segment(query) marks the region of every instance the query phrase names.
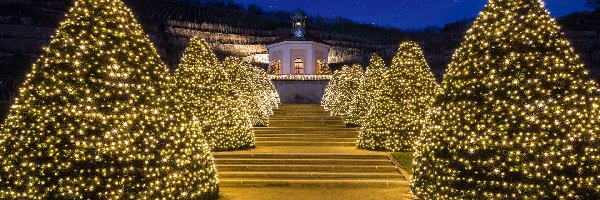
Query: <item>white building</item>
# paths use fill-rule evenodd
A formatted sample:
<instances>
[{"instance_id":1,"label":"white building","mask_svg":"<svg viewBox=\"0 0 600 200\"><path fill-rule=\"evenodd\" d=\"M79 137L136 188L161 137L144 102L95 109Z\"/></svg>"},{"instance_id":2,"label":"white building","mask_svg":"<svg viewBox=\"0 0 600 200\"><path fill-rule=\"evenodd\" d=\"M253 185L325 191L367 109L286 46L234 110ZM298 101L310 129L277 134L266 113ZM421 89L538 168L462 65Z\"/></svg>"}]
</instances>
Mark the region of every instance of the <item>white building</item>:
<instances>
[{"instance_id":1,"label":"white building","mask_svg":"<svg viewBox=\"0 0 600 200\"><path fill-rule=\"evenodd\" d=\"M293 23L291 31L267 46L269 54L269 62L275 74L290 75L319 75L323 73L324 69L328 62L328 57L330 49L330 46L305 30L306 15L304 11L297 9L292 17L291 16Z\"/></svg>"}]
</instances>

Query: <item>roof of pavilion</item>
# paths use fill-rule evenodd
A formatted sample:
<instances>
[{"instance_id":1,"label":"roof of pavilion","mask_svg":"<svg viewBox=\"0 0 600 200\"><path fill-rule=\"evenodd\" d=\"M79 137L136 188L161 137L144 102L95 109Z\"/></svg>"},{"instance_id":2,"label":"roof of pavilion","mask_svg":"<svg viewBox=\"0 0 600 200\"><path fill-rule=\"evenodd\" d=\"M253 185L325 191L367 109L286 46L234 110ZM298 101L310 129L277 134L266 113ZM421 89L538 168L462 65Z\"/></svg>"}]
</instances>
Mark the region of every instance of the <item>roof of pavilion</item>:
<instances>
[{"instance_id":1,"label":"roof of pavilion","mask_svg":"<svg viewBox=\"0 0 600 200\"><path fill-rule=\"evenodd\" d=\"M298 38L294 37L291 31L292 30L288 31L287 31L277 39L269 43L269 45L278 43L286 41L312 41L314 42L323 44L328 45L325 41L319 38L313 34L309 32L307 32L304 37L305 38Z\"/></svg>"}]
</instances>

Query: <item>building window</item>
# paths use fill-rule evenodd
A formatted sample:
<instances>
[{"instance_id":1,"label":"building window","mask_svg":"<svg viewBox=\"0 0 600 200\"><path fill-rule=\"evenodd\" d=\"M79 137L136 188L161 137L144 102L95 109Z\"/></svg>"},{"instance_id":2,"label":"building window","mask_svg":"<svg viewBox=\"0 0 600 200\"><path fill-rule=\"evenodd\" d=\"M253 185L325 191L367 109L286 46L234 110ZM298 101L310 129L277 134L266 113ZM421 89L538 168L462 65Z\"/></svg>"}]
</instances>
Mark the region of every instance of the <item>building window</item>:
<instances>
[{"instance_id":1,"label":"building window","mask_svg":"<svg viewBox=\"0 0 600 200\"><path fill-rule=\"evenodd\" d=\"M300 75L302 75L303 74L304 64L303 60L300 58L296 58L294 64L295 74Z\"/></svg>"},{"instance_id":2,"label":"building window","mask_svg":"<svg viewBox=\"0 0 600 200\"><path fill-rule=\"evenodd\" d=\"M321 60L317 60L316 65L316 74L319 75L323 73L323 62Z\"/></svg>"},{"instance_id":3,"label":"building window","mask_svg":"<svg viewBox=\"0 0 600 200\"><path fill-rule=\"evenodd\" d=\"M281 62L280 60L276 60L273 67L274 73L275 74L281 74Z\"/></svg>"}]
</instances>

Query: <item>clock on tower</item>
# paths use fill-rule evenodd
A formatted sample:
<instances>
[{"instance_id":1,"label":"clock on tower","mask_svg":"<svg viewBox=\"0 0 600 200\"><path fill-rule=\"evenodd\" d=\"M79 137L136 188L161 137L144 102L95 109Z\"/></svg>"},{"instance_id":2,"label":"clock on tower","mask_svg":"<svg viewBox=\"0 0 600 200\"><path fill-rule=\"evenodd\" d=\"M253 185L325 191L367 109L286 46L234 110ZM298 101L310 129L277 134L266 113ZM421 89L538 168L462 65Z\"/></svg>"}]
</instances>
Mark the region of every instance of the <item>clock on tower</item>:
<instances>
[{"instance_id":1,"label":"clock on tower","mask_svg":"<svg viewBox=\"0 0 600 200\"><path fill-rule=\"evenodd\" d=\"M291 17L293 21L292 30L292 31L294 38L298 38L300 39L304 38L306 32L305 29L305 24L307 17L304 11L300 9L296 9L294 12L294 15Z\"/></svg>"},{"instance_id":2,"label":"clock on tower","mask_svg":"<svg viewBox=\"0 0 600 200\"><path fill-rule=\"evenodd\" d=\"M327 43L310 32L306 23L308 19L304 11L298 9L293 11L289 19L291 23L290 29L286 31L279 37L267 46L268 52L269 68L275 75L300 75L296 78L304 79L302 77L308 76L329 74L328 68L330 47Z\"/></svg>"},{"instance_id":3,"label":"clock on tower","mask_svg":"<svg viewBox=\"0 0 600 200\"><path fill-rule=\"evenodd\" d=\"M294 37L299 38L304 38L305 32L305 30L301 28L297 28L293 29L293 31Z\"/></svg>"}]
</instances>

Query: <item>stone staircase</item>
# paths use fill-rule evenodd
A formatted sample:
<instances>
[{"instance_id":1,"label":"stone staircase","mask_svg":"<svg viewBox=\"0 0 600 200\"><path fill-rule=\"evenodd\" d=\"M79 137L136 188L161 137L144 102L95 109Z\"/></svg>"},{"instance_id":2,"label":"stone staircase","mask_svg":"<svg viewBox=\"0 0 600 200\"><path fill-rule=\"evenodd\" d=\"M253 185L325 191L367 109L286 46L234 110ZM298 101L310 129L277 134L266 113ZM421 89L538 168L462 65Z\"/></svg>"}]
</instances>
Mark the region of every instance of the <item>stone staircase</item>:
<instances>
[{"instance_id":1,"label":"stone staircase","mask_svg":"<svg viewBox=\"0 0 600 200\"><path fill-rule=\"evenodd\" d=\"M346 128L340 117L332 117L318 105L282 105L272 118L270 127L255 128L257 149L248 151L227 152L215 153L215 159L219 173L220 185L224 187L267 187L271 186L314 187L408 187L409 183L395 167L385 153L361 151L354 148L357 137L357 130L353 128ZM327 152L319 152L320 149L327 149Z\"/></svg>"}]
</instances>

